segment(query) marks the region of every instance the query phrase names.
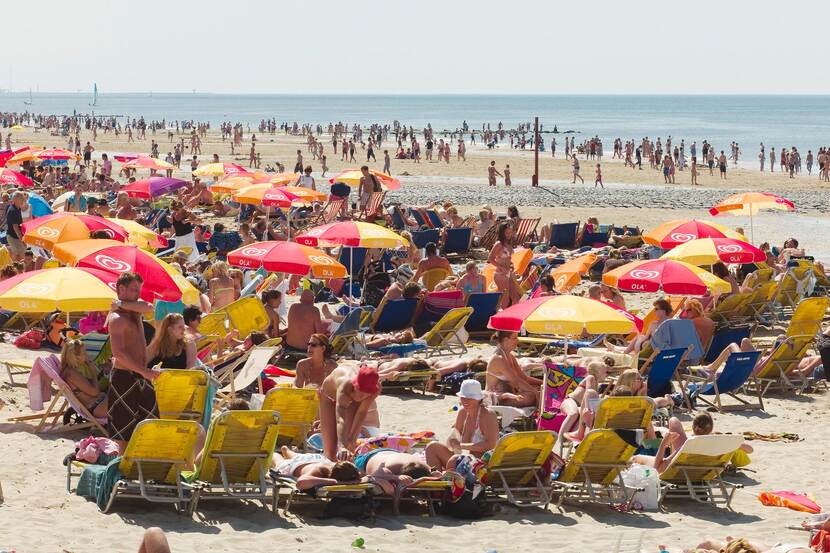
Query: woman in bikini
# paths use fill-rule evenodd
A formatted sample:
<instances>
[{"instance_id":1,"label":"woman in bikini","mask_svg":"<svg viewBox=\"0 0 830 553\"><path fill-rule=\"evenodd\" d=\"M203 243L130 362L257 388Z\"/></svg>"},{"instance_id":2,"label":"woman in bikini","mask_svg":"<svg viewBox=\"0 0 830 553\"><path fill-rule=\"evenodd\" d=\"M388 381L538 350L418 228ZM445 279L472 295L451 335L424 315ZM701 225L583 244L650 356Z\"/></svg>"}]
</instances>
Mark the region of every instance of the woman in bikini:
<instances>
[{"instance_id":1,"label":"woman in bikini","mask_svg":"<svg viewBox=\"0 0 830 553\"><path fill-rule=\"evenodd\" d=\"M195 366L197 355L195 342L186 336L186 327L183 315L176 313L170 313L163 318L159 328L147 349L148 367L153 367L160 364L161 369L191 369Z\"/></svg>"},{"instance_id":2,"label":"woman in bikini","mask_svg":"<svg viewBox=\"0 0 830 553\"><path fill-rule=\"evenodd\" d=\"M379 433L380 420L375 401L380 392L379 379L377 370L368 366L357 367L351 366L340 366L331 372L323 381L318 392L320 404L320 428L322 437L324 457L335 462L338 456L347 456L355 447L357 438L362 434L374 435Z\"/></svg>"},{"instance_id":3,"label":"woman in bikini","mask_svg":"<svg viewBox=\"0 0 830 553\"><path fill-rule=\"evenodd\" d=\"M480 458L485 452L494 448L499 438L499 426L497 416L486 408L483 404L484 395L479 381L470 379L462 382L460 390L457 394L461 404L450 435L445 444L435 441L428 444L425 450L425 458L427 463L432 469L444 470L450 458L454 455L466 451Z\"/></svg>"},{"instance_id":4,"label":"woman in bikini","mask_svg":"<svg viewBox=\"0 0 830 553\"><path fill-rule=\"evenodd\" d=\"M337 366L336 362L332 358L332 349L328 338L322 334L315 333L310 336L307 345L307 357L297 362L296 368L295 387L302 388L307 386L320 387L325 379Z\"/></svg>"},{"instance_id":5,"label":"woman in bikini","mask_svg":"<svg viewBox=\"0 0 830 553\"><path fill-rule=\"evenodd\" d=\"M107 398L107 392L99 389L97 380L98 371L94 364L89 360L82 341L78 339L69 339L64 341L61 352L60 375L76 396L95 417L106 417L108 405Z\"/></svg>"},{"instance_id":6,"label":"woman in bikini","mask_svg":"<svg viewBox=\"0 0 830 553\"><path fill-rule=\"evenodd\" d=\"M216 311L228 305L239 298L241 292L238 284L230 277L228 264L222 261L217 261L212 265L211 270L212 277L209 281L209 292L208 297L213 310Z\"/></svg>"},{"instance_id":7,"label":"woman in bikini","mask_svg":"<svg viewBox=\"0 0 830 553\"><path fill-rule=\"evenodd\" d=\"M503 293L501 308L505 308L519 302L521 294L515 275L512 260L512 256L514 252L512 245L513 235L513 226L508 223L502 223L498 230L498 241L494 244L487 261L496 267L493 277L494 282L499 291Z\"/></svg>"},{"instance_id":8,"label":"woman in bikini","mask_svg":"<svg viewBox=\"0 0 830 553\"><path fill-rule=\"evenodd\" d=\"M466 294L484 292L486 289L486 279L478 271L478 267L476 262L471 260L466 263L464 275L456 282L456 289L460 289Z\"/></svg>"},{"instance_id":9,"label":"woman in bikini","mask_svg":"<svg viewBox=\"0 0 830 553\"><path fill-rule=\"evenodd\" d=\"M495 352L488 363L486 375L486 391L493 393L499 405L507 405L517 407L533 406L537 404L542 380L528 376L521 368L513 352L516 348L518 336L516 332L498 331L496 336L497 344Z\"/></svg>"}]
</instances>

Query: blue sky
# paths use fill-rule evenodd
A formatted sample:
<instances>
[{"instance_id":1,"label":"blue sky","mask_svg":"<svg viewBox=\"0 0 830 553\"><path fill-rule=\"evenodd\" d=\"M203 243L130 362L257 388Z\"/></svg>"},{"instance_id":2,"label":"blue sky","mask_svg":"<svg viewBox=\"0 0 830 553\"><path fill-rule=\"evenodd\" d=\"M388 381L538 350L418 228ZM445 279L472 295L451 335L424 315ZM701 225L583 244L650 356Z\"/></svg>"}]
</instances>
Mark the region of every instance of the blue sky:
<instances>
[{"instance_id":1,"label":"blue sky","mask_svg":"<svg viewBox=\"0 0 830 553\"><path fill-rule=\"evenodd\" d=\"M575 2L542 0L508 1L433 0L175 1L139 1L39 0L36 5L12 1L3 7L5 23L0 38L4 53L0 60L0 88L8 88L12 78L16 90L64 91L87 90L95 80L103 92L145 91L255 93L456 93L597 94L684 93L830 94L825 33L830 16L830 2L814 0L796 2L733 0L656 1L652 0Z\"/></svg>"}]
</instances>

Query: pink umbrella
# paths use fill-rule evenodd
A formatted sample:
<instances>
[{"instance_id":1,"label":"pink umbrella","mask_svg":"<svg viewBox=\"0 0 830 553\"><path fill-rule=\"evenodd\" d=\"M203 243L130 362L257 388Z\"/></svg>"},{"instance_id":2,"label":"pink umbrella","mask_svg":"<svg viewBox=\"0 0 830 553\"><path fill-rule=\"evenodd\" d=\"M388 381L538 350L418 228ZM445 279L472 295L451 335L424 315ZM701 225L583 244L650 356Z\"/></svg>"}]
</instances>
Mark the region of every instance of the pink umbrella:
<instances>
[{"instance_id":1,"label":"pink umbrella","mask_svg":"<svg viewBox=\"0 0 830 553\"><path fill-rule=\"evenodd\" d=\"M34 185L33 181L25 175L4 167L0 169L0 185L23 186L29 187Z\"/></svg>"}]
</instances>

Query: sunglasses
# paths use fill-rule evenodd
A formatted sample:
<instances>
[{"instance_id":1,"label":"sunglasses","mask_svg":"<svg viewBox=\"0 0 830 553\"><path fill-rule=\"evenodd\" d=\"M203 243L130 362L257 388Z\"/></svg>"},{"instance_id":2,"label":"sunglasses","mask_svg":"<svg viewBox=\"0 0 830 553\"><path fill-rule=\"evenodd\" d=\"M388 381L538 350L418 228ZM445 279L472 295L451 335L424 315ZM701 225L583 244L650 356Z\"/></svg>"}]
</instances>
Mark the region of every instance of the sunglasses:
<instances>
[{"instance_id":1,"label":"sunglasses","mask_svg":"<svg viewBox=\"0 0 830 553\"><path fill-rule=\"evenodd\" d=\"M315 342L308 342L307 346L310 347L320 347L322 344Z\"/></svg>"}]
</instances>

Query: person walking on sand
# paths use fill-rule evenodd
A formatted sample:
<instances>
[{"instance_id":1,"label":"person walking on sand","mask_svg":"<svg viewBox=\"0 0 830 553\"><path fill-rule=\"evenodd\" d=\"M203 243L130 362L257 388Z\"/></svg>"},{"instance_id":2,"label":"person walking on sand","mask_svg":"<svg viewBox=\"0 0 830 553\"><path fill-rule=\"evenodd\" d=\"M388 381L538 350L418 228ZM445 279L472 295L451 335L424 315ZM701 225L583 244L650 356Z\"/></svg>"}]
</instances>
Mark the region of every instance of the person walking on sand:
<instances>
[{"instance_id":1,"label":"person walking on sand","mask_svg":"<svg viewBox=\"0 0 830 553\"><path fill-rule=\"evenodd\" d=\"M605 188L604 187L602 180L601 164L596 164L595 185L595 189L598 184L601 188Z\"/></svg>"},{"instance_id":2,"label":"person walking on sand","mask_svg":"<svg viewBox=\"0 0 830 553\"><path fill-rule=\"evenodd\" d=\"M506 187L510 187L512 185L511 172L509 164L506 164L504 171L504 179L505 185Z\"/></svg>"},{"instance_id":3,"label":"person walking on sand","mask_svg":"<svg viewBox=\"0 0 830 553\"><path fill-rule=\"evenodd\" d=\"M720 176L722 180L726 180L727 162L727 157L722 149L720 155L718 158L718 163L720 172Z\"/></svg>"},{"instance_id":4,"label":"person walking on sand","mask_svg":"<svg viewBox=\"0 0 830 553\"><path fill-rule=\"evenodd\" d=\"M698 185L697 178L697 167L696 163L692 163L690 166L691 171L691 184L694 185Z\"/></svg>"},{"instance_id":5,"label":"person walking on sand","mask_svg":"<svg viewBox=\"0 0 830 553\"><path fill-rule=\"evenodd\" d=\"M584 185L584 180L580 174L580 164L577 158L576 154L572 154L573 175L573 179L572 184L575 184L577 177Z\"/></svg>"},{"instance_id":6,"label":"person walking on sand","mask_svg":"<svg viewBox=\"0 0 830 553\"><path fill-rule=\"evenodd\" d=\"M384 150L384 157L383 172L387 174L391 174L391 162L388 150Z\"/></svg>"},{"instance_id":7,"label":"person walking on sand","mask_svg":"<svg viewBox=\"0 0 830 553\"><path fill-rule=\"evenodd\" d=\"M488 170L488 180L489 186L496 187L496 176L504 176L499 172L498 172L495 166L495 161L491 161Z\"/></svg>"}]
</instances>

